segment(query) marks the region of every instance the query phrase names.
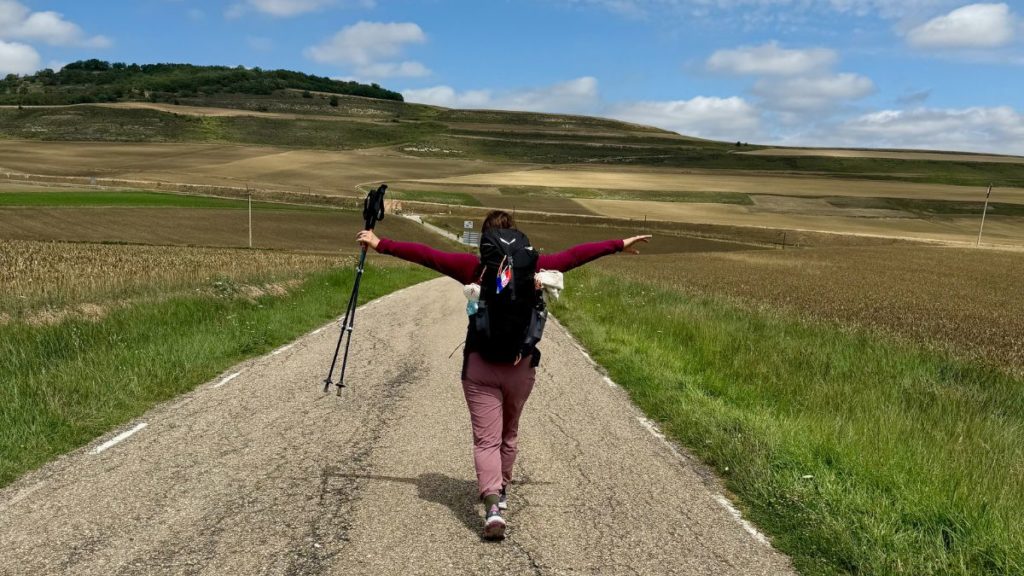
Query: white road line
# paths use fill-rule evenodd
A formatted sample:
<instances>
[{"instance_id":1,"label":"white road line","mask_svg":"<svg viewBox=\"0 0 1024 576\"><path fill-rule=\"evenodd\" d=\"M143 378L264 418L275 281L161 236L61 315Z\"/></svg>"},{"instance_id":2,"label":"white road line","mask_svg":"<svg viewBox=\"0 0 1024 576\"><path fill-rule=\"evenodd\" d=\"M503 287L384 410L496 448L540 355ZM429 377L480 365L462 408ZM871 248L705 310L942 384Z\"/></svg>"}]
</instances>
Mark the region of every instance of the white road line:
<instances>
[{"instance_id":1,"label":"white road line","mask_svg":"<svg viewBox=\"0 0 1024 576\"><path fill-rule=\"evenodd\" d=\"M271 354L274 355L278 355L294 347L294 343L280 347L282 348L275 349Z\"/></svg>"},{"instance_id":2,"label":"white road line","mask_svg":"<svg viewBox=\"0 0 1024 576\"><path fill-rule=\"evenodd\" d=\"M674 453L678 454L674 446L667 442L665 435L662 433L654 422L644 417L637 417L637 419L646 430L660 440L667 443Z\"/></svg>"},{"instance_id":3,"label":"white road line","mask_svg":"<svg viewBox=\"0 0 1024 576\"><path fill-rule=\"evenodd\" d=\"M756 540L760 543L766 546L771 546L770 541L758 530L749 522L743 518L741 512L734 507L730 501L723 496L716 494L714 497L717 503L727 510L740 524L746 532L747 532Z\"/></svg>"},{"instance_id":4,"label":"white road line","mask_svg":"<svg viewBox=\"0 0 1024 576\"><path fill-rule=\"evenodd\" d=\"M126 439L146 427L147 423L140 423L133 428L118 435L90 451L90 454L96 455L110 448Z\"/></svg>"},{"instance_id":5,"label":"white road line","mask_svg":"<svg viewBox=\"0 0 1024 576\"><path fill-rule=\"evenodd\" d=\"M749 522L743 518L741 512L733 506L729 500L720 494L713 494L715 501L726 510L741 526L746 531L757 541L763 545L771 547L770 541L755 527ZM654 422L644 417L637 417L637 419L645 429L668 447L679 459L687 460L666 437Z\"/></svg>"},{"instance_id":6,"label":"white road line","mask_svg":"<svg viewBox=\"0 0 1024 576\"><path fill-rule=\"evenodd\" d=\"M44 481L24 489L17 493L9 500L6 503L0 504L0 512L12 506L38 490L44 486Z\"/></svg>"},{"instance_id":7,"label":"white road line","mask_svg":"<svg viewBox=\"0 0 1024 576\"><path fill-rule=\"evenodd\" d=\"M608 386L613 388L617 388L618 386L613 380L606 376L602 379Z\"/></svg>"},{"instance_id":8,"label":"white road line","mask_svg":"<svg viewBox=\"0 0 1024 576\"><path fill-rule=\"evenodd\" d=\"M315 335L321 333L324 329L325 328L321 327L312 332L311 335Z\"/></svg>"},{"instance_id":9,"label":"white road line","mask_svg":"<svg viewBox=\"0 0 1024 576\"><path fill-rule=\"evenodd\" d=\"M210 388L218 388L226 384L232 380L238 377L242 372L236 372L226 377L216 384Z\"/></svg>"}]
</instances>

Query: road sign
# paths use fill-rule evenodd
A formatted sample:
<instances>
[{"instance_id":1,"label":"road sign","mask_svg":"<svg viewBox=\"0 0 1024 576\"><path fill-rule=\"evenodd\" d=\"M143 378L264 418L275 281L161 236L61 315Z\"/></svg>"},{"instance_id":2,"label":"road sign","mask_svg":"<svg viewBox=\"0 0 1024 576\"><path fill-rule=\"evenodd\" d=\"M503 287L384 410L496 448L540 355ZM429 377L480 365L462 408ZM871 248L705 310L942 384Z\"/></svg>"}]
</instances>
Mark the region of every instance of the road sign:
<instances>
[{"instance_id":1,"label":"road sign","mask_svg":"<svg viewBox=\"0 0 1024 576\"><path fill-rule=\"evenodd\" d=\"M469 245L478 245L480 241L481 233L477 232L465 232L462 236L462 243Z\"/></svg>"},{"instance_id":2,"label":"road sign","mask_svg":"<svg viewBox=\"0 0 1024 576\"><path fill-rule=\"evenodd\" d=\"M472 220L467 220L465 221L464 222L464 229L470 230L474 228L474 224Z\"/></svg>"}]
</instances>

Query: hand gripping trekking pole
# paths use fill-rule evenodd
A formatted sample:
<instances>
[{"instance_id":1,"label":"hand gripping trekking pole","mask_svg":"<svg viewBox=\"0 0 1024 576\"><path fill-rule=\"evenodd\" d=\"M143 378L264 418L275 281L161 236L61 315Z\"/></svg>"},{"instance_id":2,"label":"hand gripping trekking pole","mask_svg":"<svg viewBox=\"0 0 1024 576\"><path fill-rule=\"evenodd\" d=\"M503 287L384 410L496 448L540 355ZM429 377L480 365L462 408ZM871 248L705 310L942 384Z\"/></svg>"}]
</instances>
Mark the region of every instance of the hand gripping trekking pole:
<instances>
[{"instance_id":1,"label":"hand gripping trekking pole","mask_svg":"<svg viewBox=\"0 0 1024 576\"><path fill-rule=\"evenodd\" d=\"M341 330L328 374L324 382L324 393L328 392L329 388L333 384L332 379L342 340L347 335L342 367L337 385L337 391L339 395L344 387L344 378L354 322L355 313L358 299L358 293L367 253L367 246L363 245L361 252L354 284L345 315L341 325ZM384 195L387 188L387 184L382 184L376 190L369 192L364 202L363 216L365 221L365 230L373 230L377 222L384 219Z\"/></svg>"}]
</instances>

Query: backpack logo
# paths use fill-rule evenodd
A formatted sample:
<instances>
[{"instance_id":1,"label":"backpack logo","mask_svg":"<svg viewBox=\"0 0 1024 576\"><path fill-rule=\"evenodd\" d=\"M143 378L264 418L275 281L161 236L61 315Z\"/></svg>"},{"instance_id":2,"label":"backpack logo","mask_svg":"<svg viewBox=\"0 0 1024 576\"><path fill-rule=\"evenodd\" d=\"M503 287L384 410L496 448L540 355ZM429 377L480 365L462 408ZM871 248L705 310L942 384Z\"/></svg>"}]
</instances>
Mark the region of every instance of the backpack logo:
<instances>
[{"instance_id":1,"label":"backpack logo","mask_svg":"<svg viewBox=\"0 0 1024 576\"><path fill-rule=\"evenodd\" d=\"M496 277L496 293L501 293L503 289L508 286L512 279L512 266L508 265L500 270Z\"/></svg>"},{"instance_id":2,"label":"backpack logo","mask_svg":"<svg viewBox=\"0 0 1024 576\"><path fill-rule=\"evenodd\" d=\"M506 240L503 238L499 238L499 240L507 245L511 245L514 244L516 239L514 238L510 240Z\"/></svg>"}]
</instances>

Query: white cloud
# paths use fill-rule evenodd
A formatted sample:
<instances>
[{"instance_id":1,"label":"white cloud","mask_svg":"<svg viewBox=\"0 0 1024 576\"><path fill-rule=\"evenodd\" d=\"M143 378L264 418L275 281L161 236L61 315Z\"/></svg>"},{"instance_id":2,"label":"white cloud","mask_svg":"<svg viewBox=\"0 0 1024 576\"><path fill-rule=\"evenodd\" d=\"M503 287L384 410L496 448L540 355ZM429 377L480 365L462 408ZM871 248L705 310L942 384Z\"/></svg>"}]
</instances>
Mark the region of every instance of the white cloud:
<instances>
[{"instance_id":1,"label":"white cloud","mask_svg":"<svg viewBox=\"0 0 1024 576\"><path fill-rule=\"evenodd\" d=\"M248 0L248 4L259 11L274 16L289 17L318 10L333 3L332 0Z\"/></svg>"},{"instance_id":2,"label":"white cloud","mask_svg":"<svg viewBox=\"0 0 1024 576\"><path fill-rule=\"evenodd\" d=\"M97 48L103 48L111 45L111 41L103 36L88 37L78 25L65 19L62 14L53 11L33 12L15 0L0 0L0 38L37 41L60 46L81 46Z\"/></svg>"},{"instance_id":3,"label":"white cloud","mask_svg":"<svg viewBox=\"0 0 1024 576\"><path fill-rule=\"evenodd\" d=\"M715 51L707 60L706 67L712 71L739 74L774 75L798 75L830 68L837 60L837 54L832 50L824 48L813 48L801 50L781 48L777 42L773 41L760 46L742 46L735 49Z\"/></svg>"},{"instance_id":4,"label":"white cloud","mask_svg":"<svg viewBox=\"0 0 1024 576\"><path fill-rule=\"evenodd\" d=\"M992 48L1005 45L1013 40L1015 23L1013 17L1007 4L972 4L957 9L942 16L937 17L909 31L906 38L911 45L920 48Z\"/></svg>"},{"instance_id":5,"label":"white cloud","mask_svg":"<svg viewBox=\"0 0 1024 576\"><path fill-rule=\"evenodd\" d=\"M229 6L225 12L225 18L238 18L251 11L257 12L274 17L292 17L321 10L328 7L341 4L367 8L372 8L375 4L375 0L245 0Z\"/></svg>"},{"instance_id":6,"label":"white cloud","mask_svg":"<svg viewBox=\"0 0 1024 576\"><path fill-rule=\"evenodd\" d=\"M428 76L431 72L423 65L414 61L397 62L393 60L401 55L406 45L426 43L428 37L416 23L392 23L360 22L340 30L330 38L318 45L309 47L305 51L305 55L314 61L352 67L357 76L377 78L399 76Z\"/></svg>"},{"instance_id":7,"label":"white cloud","mask_svg":"<svg viewBox=\"0 0 1024 576\"><path fill-rule=\"evenodd\" d=\"M403 90L402 94L406 101L452 108L484 108L491 107L492 97L490 90L471 90L459 93L451 87L442 85L428 88Z\"/></svg>"},{"instance_id":8,"label":"white cloud","mask_svg":"<svg viewBox=\"0 0 1024 576\"><path fill-rule=\"evenodd\" d=\"M500 96L497 100L498 107L503 108L541 112L585 113L593 111L599 103L598 83L596 78L587 76L556 84L551 86L508 93Z\"/></svg>"},{"instance_id":9,"label":"white cloud","mask_svg":"<svg viewBox=\"0 0 1024 576\"><path fill-rule=\"evenodd\" d=\"M799 112L804 111L811 112L829 108L842 101L860 99L872 93L876 87L870 79L860 75L849 73L784 79L759 80L753 88L753 93L763 99L767 108Z\"/></svg>"},{"instance_id":10,"label":"white cloud","mask_svg":"<svg viewBox=\"0 0 1024 576\"><path fill-rule=\"evenodd\" d=\"M423 89L405 90L402 95L407 101L456 108L478 108L557 113L581 114L596 113L600 107L600 98L597 79L590 77L582 77L549 86L506 91L496 93L490 90L473 90L460 93L448 86L437 86Z\"/></svg>"},{"instance_id":11,"label":"white cloud","mask_svg":"<svg viewBox=\"0 0 1024 576\"><path fill-rule=\"evenodd\" d=\"M366 65L359 68L359 73L363 76L371 78L414 77L419 77L430 76L431 70L421 63L414 61L404 61L402 62L386 62Z\"/></svg>"},{"instance_id":12,"label":"white cloud","mask_svg":"<svg viewBox=\"0 0 1024 576\"><path fill-rule=\"evenodd\" d=\"M885 110L863 115L842 123L834 132L845 144L862 146L970 151L1024 155L1024 116L1012 108L1005 107L975 107L960 109L921 108L910 110Z\"/></svg>"},{"instance_id":13,"label":"white cloud","mask_svg":"<svg viewBox=\"0 0 1024 576\"><path fill-rule=\"evenodd\" d=\"M366 65L399 55L405 44L415 43L420 44L426 42L426 36L416 23L388 23L361 22L338 31L330 40L306 49L307 56L316 61L326 63Z\"/></svg>"},{"instance_id":14,"label":"white cloud","mask_svg":"<svg viewBox=\"0 0 1024 576\"><path fill-rule=\"evenodd\" d=\"M0 74L30 74L40 69L40 56L36 50L29 45L18 43L10 43L0 40Z\"/></svg>"},{"instance_id":15,"label":"white cloud","mask_svg":"<svg viewBox=\"0 0 1024 576\"><path fill-rule=\"evenodd\" d=\"M757 140L761 125L761 116L756 108L740 97L723 98L698 96L688 100L653 102L640 102L616 105L611 107L608 112L611 117L625 121L673 130L685 135L730 141L735 140Z\"/></svg>"}]
</instances>

